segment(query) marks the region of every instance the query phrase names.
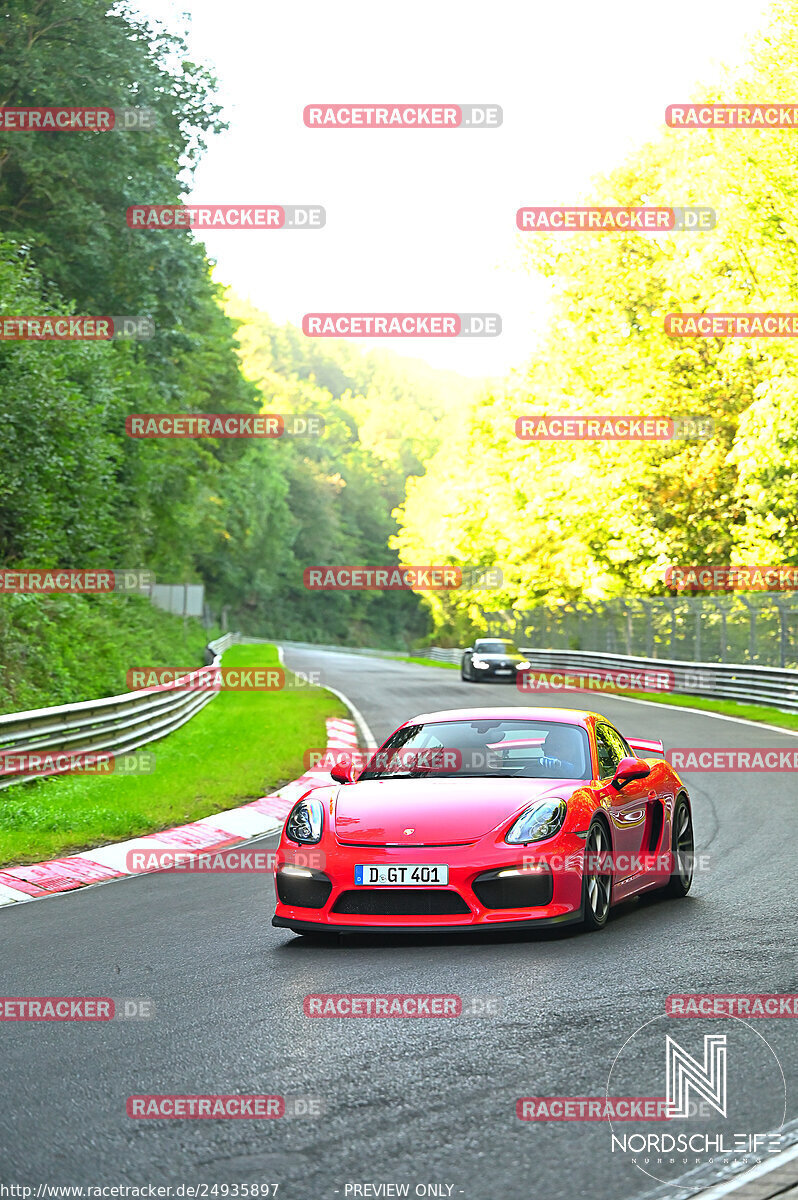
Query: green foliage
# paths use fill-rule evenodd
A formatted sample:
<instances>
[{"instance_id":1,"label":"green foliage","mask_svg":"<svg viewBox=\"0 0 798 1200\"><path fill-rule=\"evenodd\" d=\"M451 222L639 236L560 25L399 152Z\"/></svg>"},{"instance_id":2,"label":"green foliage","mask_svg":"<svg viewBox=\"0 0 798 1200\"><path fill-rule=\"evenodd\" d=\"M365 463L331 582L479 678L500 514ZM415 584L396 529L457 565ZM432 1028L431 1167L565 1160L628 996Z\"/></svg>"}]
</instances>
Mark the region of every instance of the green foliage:
<instances>
[{"instance_id":1,"label":"green foliage","mask_svg":"<svg viewBox=\"0 0 798 1200\"><path fill-rule=\"evenodd\" d=\"M240 447L182 440L143 443L124 436L124 416L137 411L256 411L256 396L239 372L231 323L222 311L202 247L189 232L133 232L126 225L126 207L143 202L177 203L207 133L220 128L210 73L189 61L181 38L146 24L120 3L109 11L105 0L13 0L0 23L0 105L148 107L155 113L155 132L0 131L0 313L19 315L54 312L149 316L156 336L141 343L0 343L0 496L3 502L0 556L5 565L146 565L164 579L196 578L195 558L206 542L215 490L240 453Z\"/></svg>"},{"instance_id":2,"label":"green foliage","mask_svg":"<svg viewBox=\"0 0 798 1200\"><path fill-rule=\"evenodd\" d=\"M345 706L329 692L314 686L276 692L224 691L181 728L150 746L155 756L155 771L146 775L62 776L16 785L4 793L0 811L0 861L3 865L40 860L194 820L267 794L303 773L305 749L326 746L325 718L347 716ZM268 667L276 662L275 647L266 645L232 647L223 657L226 667Z\"/></svg>"},{"instance_id":3,"label":"green foliage","mask_svg":"<svg viewBox=\"0 0 798 1200\"><path fill-rule=\"evenodd\" d=\"M154 608L147 598L117 595L85 596L59 595L23 595L0 596L0 712L6 713L97 698L127 692L126 674L129 669L148 665L182 669L204 665L204 645L215 636L194 619L185 620Z\"/></svg>"},{"instance_id":4,"label":"green foliage","mask_svg":"<svg viewBox=\"0 0 798 1200\"><path fill-rule=\"evenodd\" d=\"M151 341L88 344L0 341L0 562L6 567L147 567L163 582L203 580L212 606L226 609L231 626L329 640L416 641L428 623L417 597L407 594L310 594L302 586L302 567L316 563L389 563L397 559L387 548L408 474L419 474L437 443L436 421L453 400L458 378L391 355L364 355L348 344L313 342L292 326L281 328L239 301L226 312L202 245L190 231L133 231L126 225L126 209L138 203L180 203L207 135L222 129L212 74L189 58L183 37L141 17L127 3L102 0L11 0L0 23L0 104L16 106L140 107L154 112L154 132L0 131L0 315L55 313L147 316L156 328ZM124 433L125 416L139 412L256 412L262 409L324 415L328 430L324 439L277 443L232 440L132 439ZM92 694L107 682L76 674L55 654L51 696L72 698L81 678ZM39 674L8 685L7 698L39 694ZM241 323L243 371L234 336ZM79 626L83 608L64 606ZM56 610L37 600L43 619ZM7 609L22 621L23 608Z\"/></svg>"},{"instance_id":5,"label":"green foliage","mask_svg":"<svg viewBox=\"0 0 798 1200\"><path fill-rule=\"evenodd\" d=\"M302 568L316 564L394 564L398 556L386 547L398 529L393 512L403 499L407 476L420 474L427 458L439 447L441 421L454 406L453 376L382 352L364 353L346 342L310 340L292 325L279 326L246 303L231 296L227 311L240 325L238 333L245 376L259 389L262 411L323 417L324 437L301 437L251 444L218 510L224 541L202 564L202 572L223 604L229 604L241 629L333 642L358 642L389 646L416 644L426 631L427 619L417 597L409 593L339 592L312 593L303 588ZM269 481L279 475L282 484L273 504L268 503ZM272 552L276 539L283 539L278 553Z\"/></svg>"},{"instance_id":6,"label":"green foliage","mask_svg":"<svg viewBox=\"0 0 798 1200\"><path fill-rule=\"evenodd\" d=\"M663 593L669 563L798 562L796 507L798 476L798 359L794 339L671 339L663 332L666 313L683 311L795 311L798 288L798 223L795 218L797 149L790 131L722 130L711 131L668 130L595 185L579 203L617 205L710 205L719 215L714 232L647 235L607 233L525 234L518 244L530 267L551 283L551 319L548 334L522 376L494 395L480 397L420 479L410 479L395 545L404 561L477 561L497 563L505 575L501 592L430 599L435 626L443 637L485 627L482 609L499 610L625 593ZM543 413L705 415L716 421L713 440L663 443L521 443L513 436L516 416ZM798 3L782 0L746 67L718 82L702 99L791 101L798 89Z\"/></svg>"}]
</instances>

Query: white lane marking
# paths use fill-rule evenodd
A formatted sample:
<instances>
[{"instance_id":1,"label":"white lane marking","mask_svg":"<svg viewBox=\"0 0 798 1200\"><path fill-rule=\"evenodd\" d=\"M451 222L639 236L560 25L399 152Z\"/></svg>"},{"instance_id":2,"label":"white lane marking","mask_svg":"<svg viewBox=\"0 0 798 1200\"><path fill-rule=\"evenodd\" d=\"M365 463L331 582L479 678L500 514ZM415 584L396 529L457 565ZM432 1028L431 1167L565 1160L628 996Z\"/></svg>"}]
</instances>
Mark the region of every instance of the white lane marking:
<instances>
[{"instance_id":1,"label":"white lane marking","mask_svg":"<svg viewBox=\"0 0 798 1200\"><path fill-rule=\"evenodd\" d=\"M254 809L242 807L198 819L191 824L202 825L208 825L235 836L250 838L259 835L262 829L265 815Z\"/></svg>"},{"instance_id":2,"label":"white lane marking","mask_svg":"<svg viewBox=\"0 0 798 1200\"><path fill-rule=\"evenodd\" d=\"M263 799L284 803L287 809L279 818L274 814L261 812L248 804L201 818L187 825L81 852L66 858L86 859L123 874L111 879L105 878L88 882L77 888L51 891L37 897L16 890L0 882L0 908L22 901L50 898L83 891L87 888L142 875L163 873L171 868L165 867L137 871L129 867L129 855L134 849L161 854L170 846L169 836L197 825L205 825L238 839L232 845L184 846L181 841L173 842L170 848L184 850L194 857L200 857L233 849L238 850L256 839L280 833L293 802L311 786L326 783L329 777L327 772L310 771ZM356 738L350 722L341 719L339 723L345 726L356 744ZM335 749L335 734L328 748ZM364 720L364 730L371 737L369 729Z\"/></svg>"},{"instance_id":3,"label":"white lane marking","mask_svg":"<svg viewBox=\"0 0 798 1200\"><path fill-rule=\"evenodd\" d=\"M359 729L366 748L371 749L377 748L378 744L368 724L360 711L344 693L328 684L320 685L335 695L344 703L351 713L354 720ZM278 644L277 649L279 661L284 667L283 646Z\"/></svg>"},{"instance_id":4,"label":"white lane marking","mask_svg":"<svg viewBox=\"0 0 798 1200\"><path fill-rule=\"evenodd\" d=\"M164 874L170 869L165 867L151 871L121 875L117 877L99 880L83 886L60 892L51 892L38 896L20 895L20 899L35 901L51 899L65 899L83 894L91 890L108 885L120 884L135 880L144 880L156 875ZM218 853L233 849L237 852L257 843L262 839L281 835L284 819L273 819L273 825L253 837L229 847L223 847ZM162 844L160 850L164 849Z\"/></svg>"},{"instance_id":5,"label":"white lane marking","mask_svg":"<svg viewBox=\"0 0 798 1200\"><path fill-rule=\"evenodd\" d=\"M83 853L102 866L130 873L126 865L127 855L132 852L138 850L149 852L165 850L164 843L159 841L153 836L144 836L95 848ZM51 894L61 894L55 892Z\"/></svg>"},{"instance_id":6,"label":"white lane marking","mask_svg":"<svg viewBox=\"0 0 798 1200\"><path fill-rule=\"evenodd\" d=\"M0 883L0 906L32 899L33 897L28 894Z\"/></svg>"},{"instance_id":7,"label":"white lane marking","mask_svg":"<svg viewBox=\"0 0 798 1200\"><path fill-rule=\"evenodd\" d=\"M669 705L654 701L649 701L610 694L607 699L636 704L652 706L662 710L680 713L687 713L747 725L754 728L769 730L798 738L798 730L791 730L785 727L772 725L767 723L727 715L706 710L679 705Z\"/></svg>"},{"instance_id":8,"label":"white lane marking","mask_svg":"<svg viewBox=\"0 0 798 1200\"><path fill-rule=\"evenodd\" d=\"M713 1186L708 1190L703 1190L696 1194L696 1200L718 1200L746 1186L751 1182L779 1169L798 1157L798 1145L793 1145L780 1153L735 1176L731 1179ZM670 1186L679 1187L686 1186L674 1181ZM792 1183L786 1183L787 1188L791 1187Z\"/></svg>"},{"instance_id":9,"label":"white lane marking","mask_svg":"<svg viewBox=\"0 0 798 1200\"><path fill-rule=\"evenodd\" d=\"M769 730L789 736L798 737L798 730L791 730L785 727L728 715L681 705L666 705L656 701L649 701L612 694L606 698L634 704L645 705L681 713L687 713L747 725L753 728ZM357 711L349 699L329 686L327 690L334 692L346 703L354 715ZM357 714L366 730L368 727L360 714ZM282 647L278 646L278 652L282 664ZM377 743L372 741L371 748L376 747ZM411 666L416 664L396 664Z\"/></svg>"},{"instance_id":10,"label":"white lane marking","mask_svg":"<svg viewBox=\"0 0 798 1200\"><path fill-rule=\"evenodd\" d=\"M377 748L378 744L368 724L360 711L344 693L337 689L326 684L326 689L338 697L347 707L351 713L354 720L359 729L366 748L371 749Z\"/></svg>"}]
</instances>

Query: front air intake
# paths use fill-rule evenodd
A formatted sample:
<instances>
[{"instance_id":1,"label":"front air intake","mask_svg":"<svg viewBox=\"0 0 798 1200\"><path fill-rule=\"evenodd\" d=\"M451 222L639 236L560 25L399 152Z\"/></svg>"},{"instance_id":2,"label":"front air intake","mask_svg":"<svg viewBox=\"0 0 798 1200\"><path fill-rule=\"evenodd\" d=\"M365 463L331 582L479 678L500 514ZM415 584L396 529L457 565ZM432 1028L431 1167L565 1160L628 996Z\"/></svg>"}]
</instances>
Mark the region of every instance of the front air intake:
<instances>
[{"instance_id":1,"label":"front air intake","mask_svg":"<svg viewBox=\"0 0 798 1200\"><path fill-rule=\"evenodd\" d=\"M342 893L331 908L332 912L341 914L371 916L422 916L445 915L468 915L471 911L460 895L453 890L416 888L363 888Z\"/></svg>"}]
</instances>

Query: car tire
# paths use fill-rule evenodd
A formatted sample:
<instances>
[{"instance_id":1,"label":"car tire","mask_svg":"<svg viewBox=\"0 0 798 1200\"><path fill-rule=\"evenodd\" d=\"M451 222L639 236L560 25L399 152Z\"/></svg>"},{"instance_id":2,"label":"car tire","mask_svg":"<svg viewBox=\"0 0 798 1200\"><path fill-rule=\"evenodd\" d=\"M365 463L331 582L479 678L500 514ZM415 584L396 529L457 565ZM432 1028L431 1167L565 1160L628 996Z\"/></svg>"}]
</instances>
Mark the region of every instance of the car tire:
<instances>
[{"instance_id":1,"label":"car tire","mask_svg":"<svg viewBox=\"0 0 798 1200\"><path fill-rule=\"evenodd\" d=\"M677 858L669 881L664 890L666 895L677 898L685 897L690 890L693 878L694 860L694 838L691 807L688 798L683 794L677 797L672 820L671 851ZM679 856L689 855L686 865L679 862Z\"/></svg>"},{"instance_id":2,"label":"car tire","mask_svg":"<svg viewBox=\"0 0 798 1200\"><path fill-rule=\"evenodd\" d=\"M468 682L473 682L472 676L466 673L465 663L463 662L461 665L461 680Z\"/></svg>"},{"instance_id":3,"label":"car tire","mask_svg":"<svg viewBox=\"0 0 798 1200\"><path fill-rule=\"evenodd\" d=\"M607 922L612 900L612 872L601 874L596 870L585 869L583 873L582 894L583 928L587 931L594 931L604 928ZM607 828L602 820L594 820L589 829L585 844L585 857L603 852L611 852L612 846Z\"/></svg>"}]
</instances>

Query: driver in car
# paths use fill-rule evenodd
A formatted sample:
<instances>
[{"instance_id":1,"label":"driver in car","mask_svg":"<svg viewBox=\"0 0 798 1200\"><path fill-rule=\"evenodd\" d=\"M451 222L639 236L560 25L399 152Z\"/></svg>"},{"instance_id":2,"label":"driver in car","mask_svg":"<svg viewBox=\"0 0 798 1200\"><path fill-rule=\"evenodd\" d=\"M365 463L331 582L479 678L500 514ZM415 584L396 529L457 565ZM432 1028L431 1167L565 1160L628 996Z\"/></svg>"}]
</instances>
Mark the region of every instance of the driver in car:
<instances>
[{"instance_id":1,"label":"driver in car","mask_svg":"<svg viewBox=\"0 0 798 1200\"><path fill-rule=\"evenodd\" d=\"M583 756L582 746L577 731L566 726L559 726L550 730L546 737L543 747L543 754L539 762L545 770L561 772L565 778L580 777L582 773L581 763Z\"/></svg>"}]
</instances>

